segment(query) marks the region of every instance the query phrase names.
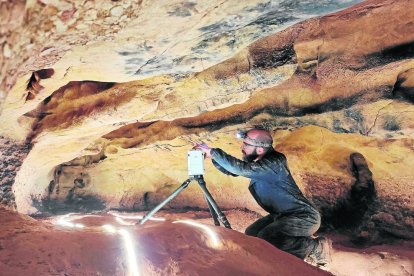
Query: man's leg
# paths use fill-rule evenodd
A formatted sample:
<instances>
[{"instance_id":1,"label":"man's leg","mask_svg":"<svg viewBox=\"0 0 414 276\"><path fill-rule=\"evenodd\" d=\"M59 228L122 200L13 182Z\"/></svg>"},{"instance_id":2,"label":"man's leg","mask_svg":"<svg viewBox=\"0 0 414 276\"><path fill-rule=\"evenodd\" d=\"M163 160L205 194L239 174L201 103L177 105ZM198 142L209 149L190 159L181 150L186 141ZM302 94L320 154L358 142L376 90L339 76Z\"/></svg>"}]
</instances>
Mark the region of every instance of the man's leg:
<instances>
[{"instance_id":1,"label":"man's leg","mask_svg":"<svg viewBox=\"0 0 414 276\"><path fill-rule=\"evenodd\" d=\"M256 237L259 232L264 228L275 221L272 215L270 214L266 216L259 219L252 224L246 228L245 233L247 235Z\"/></svg>"},{"instance_id":2,"label":"man's leg","mask_svg":"<svg viewBox=\"0 0 414 276\"><path fill-rule=\"evenodd\" d=\"M294 214L287 216L282 216L266 226L257 233L257 237L264 239L278 248L284 251L303 259L316 247L317 241L310 237L318 230L320 223L320 214L312 212L310 213Z\"/></svg>"}]
</instances>

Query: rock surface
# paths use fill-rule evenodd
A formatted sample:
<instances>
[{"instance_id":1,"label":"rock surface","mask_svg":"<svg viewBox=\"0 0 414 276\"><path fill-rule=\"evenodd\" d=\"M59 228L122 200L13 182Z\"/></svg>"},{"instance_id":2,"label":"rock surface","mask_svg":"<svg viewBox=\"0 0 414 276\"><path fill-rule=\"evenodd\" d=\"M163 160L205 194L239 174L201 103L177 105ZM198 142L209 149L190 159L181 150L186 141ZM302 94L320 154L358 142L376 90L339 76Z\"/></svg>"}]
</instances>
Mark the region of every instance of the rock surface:
<instances>
[{"instance_id":1,"label":"rock surface","mask_svg":"<svg viewBox=\"0 0 414 276\"><path fill-rule=\"evenodd\" d=\"M25 158L30 150L30 144L22 145L17 143L17 144L10 140L0 136L0 161L1 159L0 168L0 205L5 206L12 208L16 208L15 201L15 197L12 191L12 187L16 174Z\"/></svg>"},{"instance_id":2,"label":"rock surface","mask_svg":"<svg viewBox=\"0 0 414 276\"><path fill-rule=\"evenodd\" d=\"M99 214L71 214L45 219L40 221L0 208L1 221L0 228L0 269L4 275L45 275L56 274L77 275L81 274L122 275L218 275L232 275L236 274L251 275L296 275L300 273L307 275L327 275L329 274L311 266L296 258L276 249L262 240L242 235L236 231L244 231L247 225L258 216L243 210L232 210L225 213L235 231L215 226L208 212L196 211L177 213L160 211L153 217L161 220L147 222L143 225L133 226L143 214L114 212ZM330 236L334 241L334 250L332 256L332 262L326 269L335 275L411 275L414 271L413 261L414 256L412 243L404 243L357 248L343 236ZM135 254L135 263L130 262L132 254ZM217 237L211 235L215 233Z\"/></svg>"},{"instance_id":3,"label":"rock surface","mask_svg":"<svg viewBox=\"0 0 414 276\"><path fill-rule=\"evenodd\" d=\"M82 5L69 1L27 1L26 6L24 39L16 46L3 49L3 57L21 51L21 59L16 58L16 70L8 72L1 86L9 92L3 103L0 118L0 135L16 141L34 143L17 174L13 187L18 211L30 214L45 214L110 209L141 210L150 208L169 194L186 178L186 154L193 142L202 140L238 156L239 146L233 134L236 129L257 126L266 127L272 131L277 149L286 154L293 174L300 187L329 220L326 225L353 227L358 238L373 239L386 235L413 239L414 227L413 173L410 168L414 161L413 117L414 69L414 7L410 0L371 0L325 16L304 19L353 4L358 1L328 1L299 7L288 1L280 3L253 1L247 3L235 1L200 3L176 1L150 3L143 1L129 5L126 1L85 1ZM247 191L247 180L223 176L207 163L206 183L222 208L245 208L261 213ZM344 212L344 203L357 182L369 183L376 192L359 221L340 226L334 219ZM195 207L205 208L204 200L197 186L191 186L168 206L175 208ZM25 41L34 35L32 46ZM286 25L296 24L282 31Z\"/></svg>"},{"instance_id":4,"label":"rock surface","mask_svg":"<svg viewBox=\"0 0 414 276\"><path fill-rule=\"evenodd\" d=\"M200 224L187 220L163 222L150 222L142 226L127 226L120 223L135 223L137 220L125 219L111 215L64 216L55 220L53 224L46 222L40 222L25 216L0 208L2 222L0 226L0 268L3 275L54 275L58 274L73 275L223 275L259 275L331 275L307 264L295 257L279 250L262 240L245 236L233 230Z\"/></svg>"}]
</instances>

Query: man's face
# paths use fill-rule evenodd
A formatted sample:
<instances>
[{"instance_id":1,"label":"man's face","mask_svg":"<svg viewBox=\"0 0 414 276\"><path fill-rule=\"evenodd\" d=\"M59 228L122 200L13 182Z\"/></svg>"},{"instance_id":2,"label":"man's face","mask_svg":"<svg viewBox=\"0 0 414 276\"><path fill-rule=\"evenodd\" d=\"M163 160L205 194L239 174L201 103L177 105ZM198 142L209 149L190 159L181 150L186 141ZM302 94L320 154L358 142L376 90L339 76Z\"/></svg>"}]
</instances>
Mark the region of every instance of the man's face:
<instances>
[{"instance_id":1,"label":"man's face","mask_svg":"<svg viewBox=\"0 0 414 276\"><path fill-rule=\"evenodd\" d=\"M251 162L255 160L258 156L256 146L249 144L249 142L245 140L244 140L241 146L241 148L243 156L243 160L249 162Z\"/></svg>"}]
</instances>

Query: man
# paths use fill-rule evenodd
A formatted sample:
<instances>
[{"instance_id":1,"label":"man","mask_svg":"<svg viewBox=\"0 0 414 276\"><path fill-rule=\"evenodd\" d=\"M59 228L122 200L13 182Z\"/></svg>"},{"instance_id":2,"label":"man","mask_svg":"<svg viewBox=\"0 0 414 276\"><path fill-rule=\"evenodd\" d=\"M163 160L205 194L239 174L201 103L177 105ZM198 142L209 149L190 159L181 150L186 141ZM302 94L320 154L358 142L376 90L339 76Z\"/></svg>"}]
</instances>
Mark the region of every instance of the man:
<instances>
[{"instance_id":1,"label":"man","mask_svg":"<svg viewBox=\"0 0 414 276\"><path fill-rule=\"evenodd\" d=\"M296 184L289 170L286 157L272 147L273 139L268 131L261 129L252 129L240 135L244 142L241 146L243 161L229 155L219 148L211 148L206 144L196 144L195 148L204 151L207 158L211 158L213 163L217 169L226 174L234 176L243 176L251 179L249 190L256 201L269 214L250 225L245 231L246 235L254 236L265 240L282 250L320 266L326 265L329 261L331 243L325 238L314 238L310 237L318 230L320 223L320 214L315 208L304 196Z\"/></svg>"}]
</instances>

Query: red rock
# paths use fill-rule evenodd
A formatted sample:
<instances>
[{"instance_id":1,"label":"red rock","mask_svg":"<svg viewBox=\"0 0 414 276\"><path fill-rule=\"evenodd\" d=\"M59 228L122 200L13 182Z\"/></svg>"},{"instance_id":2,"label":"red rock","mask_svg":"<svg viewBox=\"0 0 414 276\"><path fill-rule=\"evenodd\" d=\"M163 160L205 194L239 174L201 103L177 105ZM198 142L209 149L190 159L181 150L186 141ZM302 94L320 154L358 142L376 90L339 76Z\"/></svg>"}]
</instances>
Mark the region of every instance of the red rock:
<instances>
[{"instance_id":1,"label":"red rock","mask_svg":"<svg viewBox=\"0 0 414 276\"><path fill-rule=\"evenodd\" d=\"M218 242L215 246L205 229L191 226L185 223L159 222L150 222L143 225L121 226L112 219L115 233L106 232L98 223L100 217L102 225L112 220L107 216L94 217L92 224L89 216L71 223L85 223L85 228L64 228L41 222L5 209L0 208L0 215L2 219L0 226L0 269L3 275L52 275L56 274L79 275L95 274L108 275L134 275L138 272L142 275L298 275L328 275L328 273L311 266L299 259L277 249L263 240L246 236L238 232L220 227L201 225L218 235ZM128 258L134 254L131 264ZM136 271L132 268L136 264Z\"/></svg>"}]
</instances>

